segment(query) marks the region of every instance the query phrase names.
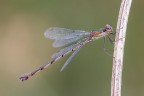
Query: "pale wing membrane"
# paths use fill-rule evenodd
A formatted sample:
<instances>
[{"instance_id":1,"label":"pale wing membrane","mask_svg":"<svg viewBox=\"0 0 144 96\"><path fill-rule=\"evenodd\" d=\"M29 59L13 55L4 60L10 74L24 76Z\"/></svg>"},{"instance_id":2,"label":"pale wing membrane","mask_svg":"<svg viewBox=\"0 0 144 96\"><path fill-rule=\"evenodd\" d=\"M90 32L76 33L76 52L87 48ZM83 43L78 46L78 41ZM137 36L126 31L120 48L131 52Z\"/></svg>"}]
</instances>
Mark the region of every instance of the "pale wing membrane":
<instances>
[{"instance_id":1,"label":"pale wing membrane","mask_svg":"<svg viewBox=\"0 0 144 96\"><path fill-rule=\"evenodd\" d=\"M84 31L80 30L73 30L64 28L52 27L48 29L44 34L44 35L46 38L59 40L64 39L68 39L76 37L80 37L84 35L89 35L89 32Z\"/></svg>"},{"instance_id":2,"label":"pale wing membrane","mask_svg":"<svg viewBox=\"0 0 144 96\"><path fill-rule=\"evenodd\" d=\"M75 48L75 47L79 45L78 43L74 44L73 44L69 46L62 49L56 53L52 56L52 59L54 59L66 54L67 53L71 52L71 50Z\"/></svg>"},{"instance_id":3,"label":"pale wing membrane","mask_svg":"<svg viewBox=\"0 0 144 96\"><path fill-rule=\"evenodd\" d=\"M68 39L55 40L53 44L53 47L60 47L70 43L76 41L83 36L79 37L81 36L77 37L76 37Z\"/></svg>"},{"instance_id":4,"label":"pale wing membrane","mask_svg":"<svg viewBox=\"0 0 144 96\"><path fill-rule=\"evenodd\" d=\"M82 39L84 40L80 40L76 43L62 49L53 55L52 58L53 59L57 58L63 55L67 54L73 50L74 50L79 47L81 42L84 42L87 38Z\"/></svg>"},{"instance_id":5,"label":"pale wing membrane","mask_svg":"<svg viewBox=\"0 0 144 96\"><path fill-rule=\"evenodd\" d=\"M73 52L73 53L68 59L63 66L60 71L63 71L65 69L72 59L79 51L82 47L81 45L80 47Z\"/></svg>"}]
</instances>

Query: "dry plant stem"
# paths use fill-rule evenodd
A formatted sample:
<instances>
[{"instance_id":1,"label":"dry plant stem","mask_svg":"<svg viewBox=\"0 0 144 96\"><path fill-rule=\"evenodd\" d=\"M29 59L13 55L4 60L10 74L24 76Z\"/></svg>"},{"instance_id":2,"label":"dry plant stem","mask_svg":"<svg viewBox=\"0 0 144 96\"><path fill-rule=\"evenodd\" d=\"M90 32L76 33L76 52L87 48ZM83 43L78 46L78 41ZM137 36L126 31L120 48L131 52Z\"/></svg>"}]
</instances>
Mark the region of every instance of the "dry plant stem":
<instances>
[{"instance_id":1,"label":"dry plant stem","mask_svg":"<svg viewBox=\"0 0 144 96\"><path fill-rule=\"evenodd\" d=\"M122 2L120 8L118 19L116 33L115 41L114 52L113 64L112 73L111 89L111 96L121 96L121 90L122 74L123 60L124 48L126 33L126 31L128 19L130 9L132 0L122 0Z\"/></svg>"}]
</instances>

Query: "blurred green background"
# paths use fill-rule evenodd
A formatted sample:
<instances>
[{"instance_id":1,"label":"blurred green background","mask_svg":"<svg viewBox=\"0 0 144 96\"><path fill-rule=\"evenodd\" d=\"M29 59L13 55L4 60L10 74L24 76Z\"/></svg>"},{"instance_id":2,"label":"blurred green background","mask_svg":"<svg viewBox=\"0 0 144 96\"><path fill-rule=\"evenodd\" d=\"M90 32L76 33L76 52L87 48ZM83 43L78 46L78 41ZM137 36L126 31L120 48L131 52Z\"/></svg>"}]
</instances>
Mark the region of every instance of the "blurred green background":
<instances>
[{"instance_id":1,"label":"blurred green background","mask_svg":"<svg viewBox=\"0 0 144 96\"><path fill-rule=\"evenodd\" d=\"M43 35L44 31L48 28L53 26L73 29L90 30L98 29L102 28L106 24L111 24L115 30L121 0L56 0L0 0L0 96L110 96L111 75L112 61L112 57L107 55L102 49L102 44L103 40L99 40L88 44L82 48L78 54L73 59L68 67L62 72L60 72L60 69L70 54L49 67L44 71L30 79L26 81L21 83L18 78L21 74L26 73L33 70L39 66L43 64L47 63L53 53L54 53L61 48L54 48L51 46L53 41L46 39ZM133 0L132 6L129 19L125 48L124 64L123 71L122 92L122 96L144 96L144 55L143 53L144 47L143 40L144 42L143 34L144 36L143 27L144 23L143 16L144 18L143 5L144 1L137 0ZM113 45L108 43L107 46L112 49Z\"/></svg>"}]
</instances>

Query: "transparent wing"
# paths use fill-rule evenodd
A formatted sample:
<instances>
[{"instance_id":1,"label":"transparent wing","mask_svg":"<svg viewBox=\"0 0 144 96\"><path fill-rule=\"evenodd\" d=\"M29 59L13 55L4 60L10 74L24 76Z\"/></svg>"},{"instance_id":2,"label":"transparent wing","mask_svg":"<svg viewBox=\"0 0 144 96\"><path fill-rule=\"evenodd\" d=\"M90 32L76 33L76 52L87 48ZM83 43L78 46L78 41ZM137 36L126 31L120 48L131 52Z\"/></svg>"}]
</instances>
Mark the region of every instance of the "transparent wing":
<instances>
[{"instance_id":1,"label":"transparent wing","mask_svg":"<svg viewBox=\"0 0 144 96\"><path fill-rule=\"evenodd\" d=\"M74 52L68 59L63 66L60 71L63 71L65 69L72 59L79 51L82 47L81 45L79 48L74 51Z\"/></svg>"},{"instance_id":2,"label":"transparent wing","mask_svg":"<svg viewBox=\"0 0 144 96\"><path fill-rule=\"evenodd\" d=\"M76 48L76 46L80 45L77 43L75 44L73 44L69 46L62 49L53 55L52 58L53 59L57 58L63 55L67 54L72 51L72 49Z\"/></svg>"},{"instance_id":3,"label":"transparent wing","mask_svg":"<svg viewBox=\"0 0 144 96\"><path fill-rule=\"evenodd\" d=\"M68 39L55 40L53 44L53 47L60 47L70 43L76 41L80 38L83 36L79 37L76 37Z\"/></svg>"},{"instance_id":4,"label":"transparent wing","mask_svg":"<svg viewBox=\"0 0 144 96\"><path fill-rule=\"evenodd\" d=\"M80 43L85 41L86 40L88 39L86 38L82 39L84 40L79 40L78 42L71 45L62 49L53 55L52 58L53 59L57 58L63 55L67 54L73 50L77 49L80 45Z\"/></svg>"},{"instance_id":5,"label":"transparent wing","mask_svg":"<svg viewBox=\"0 0 144 96\"><path fill-rule=\"evenodd\" d=\"M64 39L68 39L72 38L79 37L79 38L85 35L89 35L89 32L80 30L73 30L64 28L52 27L48 29L44 34L44 35L46 38L59 40Z\"/></svg>"}]
</instances>

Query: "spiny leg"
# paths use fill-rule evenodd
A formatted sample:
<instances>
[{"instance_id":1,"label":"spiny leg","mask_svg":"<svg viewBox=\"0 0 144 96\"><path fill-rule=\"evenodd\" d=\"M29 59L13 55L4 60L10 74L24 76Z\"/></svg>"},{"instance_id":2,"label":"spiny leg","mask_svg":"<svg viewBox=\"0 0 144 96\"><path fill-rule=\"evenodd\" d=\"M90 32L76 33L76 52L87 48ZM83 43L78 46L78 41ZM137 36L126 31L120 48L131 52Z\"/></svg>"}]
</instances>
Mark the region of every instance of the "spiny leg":
<instances>
[{"instance_id":1,"label":"spiny leg","mask_svg":"<svg viewBox=\"0 0 144 96\"><path fill-rule=\"evenodd\" d=\"M112 43L114 43L114 40L107 35L108 40Z\"/></svg>"},{"instance_id":2,"label":"spiny leg","mask_svg":"<svg viewBox=\"0 0 144 96\"><path fill-rule=\"evenodd\" d=\"M104 51L107 55L112 56L112 53L111 55L112 51L110 49L106 48L106 37L104 37L103 48Z\"/></svg>"}]
</instances>

